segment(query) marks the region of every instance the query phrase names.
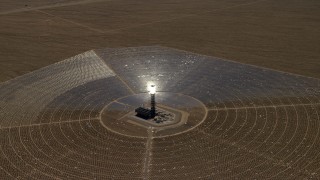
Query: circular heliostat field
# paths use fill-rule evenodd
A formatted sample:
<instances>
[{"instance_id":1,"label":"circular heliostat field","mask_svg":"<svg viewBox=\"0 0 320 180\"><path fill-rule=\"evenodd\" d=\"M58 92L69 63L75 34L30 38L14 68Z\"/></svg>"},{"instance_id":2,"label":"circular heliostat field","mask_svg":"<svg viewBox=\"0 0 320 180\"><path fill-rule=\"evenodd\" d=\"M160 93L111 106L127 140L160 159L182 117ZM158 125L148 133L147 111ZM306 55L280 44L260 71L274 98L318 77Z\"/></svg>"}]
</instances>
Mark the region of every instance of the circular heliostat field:
<instances>
[{"instance_id":1,"label":"circular heliostat field","mask_svg":"<svg viewBox=\"0 0 320 180\"><path fill-rule=\"evenodd\" d=\"M320 179L320 80L269 70L169 48L157 47L148 47L92 50L33 72L0 84L0 178L5 179L161 179ZM156 85L158 92L155 96L157 112L171 117L163 121L143 120L135 114L135 107L150 107L150 96L147 92L147 85L151 82Z\"/></svg>"},{"instance_id":2,"label":"circular heliostat field","mask_svg":"<svg viewBox=\"0 0 320 180\"><path fill-rule=\"evenodd\" d=\"M160 92L156 94L157 110L162 110L174 115L172 122L160 123L152 122L152 120L145 120L136 116L135 108L142 106L146 107L150 105L150 95L147 93L141 93L120 98L109 104L102 110L100 118L104 126L111 131L124 135L138 137L148 137L151 130L153 138L179 134L191 130L203 122L207 114L207 111L205 105L192 97L181 94L165 92Z\"/></svg>"}]
</instances>

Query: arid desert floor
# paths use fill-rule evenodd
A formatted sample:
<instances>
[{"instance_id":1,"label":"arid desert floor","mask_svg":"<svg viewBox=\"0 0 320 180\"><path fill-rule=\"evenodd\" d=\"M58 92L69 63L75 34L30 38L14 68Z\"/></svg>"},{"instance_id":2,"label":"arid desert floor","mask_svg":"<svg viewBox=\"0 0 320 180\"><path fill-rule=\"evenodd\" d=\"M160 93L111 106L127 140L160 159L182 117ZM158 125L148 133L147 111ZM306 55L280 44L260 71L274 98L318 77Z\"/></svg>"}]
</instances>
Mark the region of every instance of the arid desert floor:
<instances>
[{"instance_id":1,"label":"arid desert floor","mask_svg":"<svg viewBox=\"0 0 320 180\"><path fill-rule=\"evenodd\" d=\"M320 0L314 0L27 0L1 0L0 5L0 179L197 179L320 179ZM135 117L135 108L150 104L146 86L151 82L157 87L156 106L174 113L175 123L158 126Z\"/></svg>"},{"instance_id":2,"label":"arid desert floor","mask_svg":"<svg viewBox=\"0 0 320 180\"><path fill-rule=\"evenodd\" d=\"M165 46L226 59L306 76L320 78L320 2L316 0L206 0L199 1L195 0L88 0L32 0L28 1L8 0L1 0L0 8L0 83L70 57L88 50L108 47L112 48L157 45Z\"/></svg>"}]
</instances>

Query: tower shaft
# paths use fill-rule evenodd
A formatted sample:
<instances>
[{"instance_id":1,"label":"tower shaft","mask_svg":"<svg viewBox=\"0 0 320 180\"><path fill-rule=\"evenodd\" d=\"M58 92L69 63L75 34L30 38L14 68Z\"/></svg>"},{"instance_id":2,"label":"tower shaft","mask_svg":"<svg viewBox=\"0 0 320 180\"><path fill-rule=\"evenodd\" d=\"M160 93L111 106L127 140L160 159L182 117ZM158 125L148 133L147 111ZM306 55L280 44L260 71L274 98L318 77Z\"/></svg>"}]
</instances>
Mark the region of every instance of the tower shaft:
<instances>
[{"instance_id":1,"label":"tower shaft","mask_svg":"<svg viewBox=\"0 0 320 180\"><path fill-rule=\"evenodd\" d=\"M155 105L156 105L155 100L155 94L151 94L151 118L154 118L156 114L156 110Z\"/></svg>"}]
</instances>

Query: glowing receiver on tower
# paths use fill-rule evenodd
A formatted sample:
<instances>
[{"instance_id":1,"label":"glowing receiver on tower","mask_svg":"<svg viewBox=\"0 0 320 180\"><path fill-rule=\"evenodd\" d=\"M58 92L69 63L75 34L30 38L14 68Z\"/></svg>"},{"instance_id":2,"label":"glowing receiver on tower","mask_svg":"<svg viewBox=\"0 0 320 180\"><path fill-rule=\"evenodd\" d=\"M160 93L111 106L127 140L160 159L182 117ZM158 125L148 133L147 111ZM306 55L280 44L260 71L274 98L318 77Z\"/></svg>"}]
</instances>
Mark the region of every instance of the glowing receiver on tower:
<instances>
[{"instance_id":1,"label":"glowing receiver on tower","mask_svg":"<svg viewBox=\"0 0 320 180\"><path fill-rule=\"evenodd\" d=\"M152 84L152 86L151 84L148 88L149 93L151 94L155 94L156 92L156 86Z\"/></svg>"}]
</instances>

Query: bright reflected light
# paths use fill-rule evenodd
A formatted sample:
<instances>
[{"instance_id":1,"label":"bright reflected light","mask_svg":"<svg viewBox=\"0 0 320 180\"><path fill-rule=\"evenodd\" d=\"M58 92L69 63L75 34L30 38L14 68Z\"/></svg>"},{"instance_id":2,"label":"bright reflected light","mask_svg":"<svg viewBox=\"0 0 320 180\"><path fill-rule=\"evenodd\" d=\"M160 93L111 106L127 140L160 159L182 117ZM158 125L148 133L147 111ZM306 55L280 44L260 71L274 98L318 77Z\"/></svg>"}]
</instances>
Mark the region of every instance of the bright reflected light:
<instances>
[{"instance_id":1,"label":"bright reflected light","mask_svg":"<svg viewBox=\"0 0 320 180\"><path fill-rule=\"evenodd\" d=\"M156 86L153 84L152 84L148 86L148 90L150 94L155 94L156 92Z\"/></svg>"}]
</instances>

